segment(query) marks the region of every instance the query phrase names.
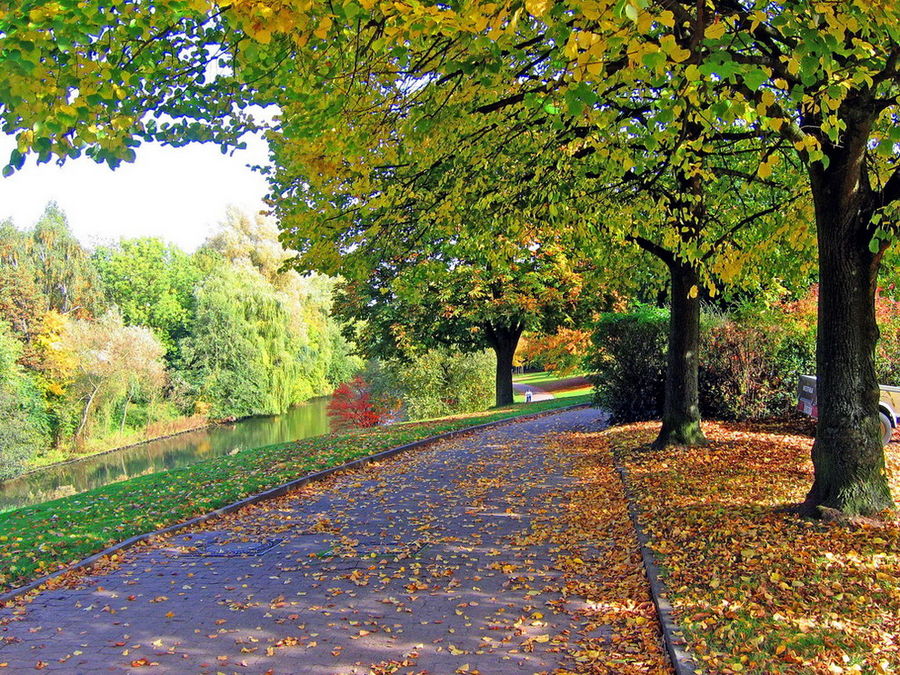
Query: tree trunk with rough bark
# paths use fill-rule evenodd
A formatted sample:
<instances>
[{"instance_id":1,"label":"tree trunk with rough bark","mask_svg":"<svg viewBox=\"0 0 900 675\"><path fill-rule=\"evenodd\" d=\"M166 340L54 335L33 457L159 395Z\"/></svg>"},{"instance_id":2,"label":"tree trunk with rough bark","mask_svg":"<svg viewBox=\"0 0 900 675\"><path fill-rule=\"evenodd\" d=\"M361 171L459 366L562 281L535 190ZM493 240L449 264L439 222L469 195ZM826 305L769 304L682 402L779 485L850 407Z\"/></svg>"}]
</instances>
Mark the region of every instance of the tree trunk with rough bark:
<instances>
[{"instance_id":1,"label":"tree trunk with rough bark","mask_svg":"<svg viewBox=\"0 0 900 675\"><path fill-rule=\"evenodd\" d=\"M893 506L885 468L884 451L880 440L878 410L879 393L874 364L875 347L879 336L875 315L875 299L878 271L884 247L873 253L869 248L872 235L871 217L881 198L872 192L865 170L865 133L854 134L852 128L848 131L843 148L831 147L829 168L817 163L810 167L819 249L819 301L818 308L817 367L818 427L812 451L814 482L803 506L804 513L816 515L819 506L834 508L848 514L872 514Z\"/></svg>"},{"instance_id":2,"label":"tree trunk with rough bark","mask_svg":"<svg viewBox=\"0 0 900 675\"><path fill-rule=\"evenodd\" d=\"M665 263L669 269L671 289L669 331L667 349L667 364L661 430L653 444L654 448L658 449L671 445L701 445L707 442L702 430L699 406L699 337L700 319L699 274L691 264L681 260L671 251L642 237L630 237L636 244Z\"/></svg>"},{"instance_id":3,"label":"tree trunk with rough bark","mask_svg":"<svg viewBox=\"0 0 900 675\"><path fill-rule=\"evenodd\" d=\"M494 351L496 356L495 391L495 405L499 407L509 405L514 402L513 393L512 370L514 356L523 328L517 324L509 326L492 324L485 327L488 342Z\"/></svg>"},{"instance_id":4,"label":"tree trunk with rough bark","mask_svg":"<svg viewBox=\"0 0 900 675\"><path fill-rule=\"evenodd\" d=\"M690 265L676 260L667 261L670 270L671 286L671 299L665 391L661 430L653 445L654 449L671 445L698 445L707 442L701 428L698 379L700 310L699 281L697 273Z\"/></svg>"}]
</instances>

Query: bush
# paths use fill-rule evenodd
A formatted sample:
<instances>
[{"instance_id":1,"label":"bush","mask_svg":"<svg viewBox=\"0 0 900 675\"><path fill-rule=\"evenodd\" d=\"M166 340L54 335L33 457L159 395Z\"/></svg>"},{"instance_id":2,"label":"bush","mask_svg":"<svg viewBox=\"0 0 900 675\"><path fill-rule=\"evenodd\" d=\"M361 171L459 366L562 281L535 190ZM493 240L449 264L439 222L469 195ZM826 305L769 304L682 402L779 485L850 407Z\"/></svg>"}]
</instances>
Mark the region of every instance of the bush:
<instances>
[{"instance_id":1,"label":"bush","mask_svg":"<svg viewBox=\"0 0 900 675\"><path fill-rule=\"evenodd\" d=\"M397 381L401 388L409 419L424 419L460 413L482 411L492 406L494 402L495 372L495 356L489 351L467 354L450 349L433 349L415 357L407 364L394 364Z\"/></svg>"},{"instance_id":2,"label":"bush","mask_svg":"<svg viewBox=\"0 0 900 675\"><path fill-rule=\"evenodd\" d=\"M705 416L728 420L745 420L784 416L794 408L796 401L796 385L801 374L815 372L815 342L814 335L798 326L783 322L779 324L744 322L726 319L705 325L701 335L700 398L701 413Z\"/></svg>"},{"instance_id":3,"label":"bush","mask_svg":"<svg viewBox=\"0 0 900 675\"><path fill-rule=\"evenodd\" d=\"M699 375L701 412L703 416L726 420L747 420L787 415L794 408L797 382L800 374L815 372L815 312L809 315L810 300L779 305L765 312L731 317L704 312L701 322L700 370ZM595 387L595 402L608 410L621 422L660 418L663 403L668 325L668 310L641 308L628 314L604 315L597 324L593 350L588 361Z\"/></svg>"},{"instance_id":4,"label":"bush","mask_svg":"<svg viewBox=\"0 0 900 675\"><path fill-rule=\"evenodd\" d=\"M485 410L494 403L495 356L489 352L466 354L450 349L433 349L404 359L373 360L367 363L362 375L373 406L388 421L404 418L415 420L447 415Z\"/></svg>"},{"instance_id":5,"label":"bush","mask_svg":"<svg viewBox=\"0 0 900 675\"><path fill-rule=\"evenodd\" d=\"M352 381L340 384L334 391L328 404L327 411L333 431L342 431L353 428L367 428L377 426L382 420L381 414L374 407L368 385L364 379L358 375Z\"/></svg>"},{"instance_id":6,"label":"bush","mask_svg":"<svg viewBox=\"0 0 900 675\"><path fill-rule=\"evenodd\" d=\"M880 384L894 386L900 386L900 302L888 297L881 296L876 300L876 312L880 333L880 338L876 351L876 373Z\"/></svg>"},{"instance_id":7,"label":"bush","mask_svg":"<svg viewBox=\"0 0 900 675\"><path fill-rule=\"evenodd\" d=\"M594 403L612 413L617 422L628 422L658 418L662 408L666 365L665 350L668 328L668 310L644 307L627 314L603 314L596 324L593 339L594 348L588 356L587 362L595 389Z\"/></svg>"}]
</instances>

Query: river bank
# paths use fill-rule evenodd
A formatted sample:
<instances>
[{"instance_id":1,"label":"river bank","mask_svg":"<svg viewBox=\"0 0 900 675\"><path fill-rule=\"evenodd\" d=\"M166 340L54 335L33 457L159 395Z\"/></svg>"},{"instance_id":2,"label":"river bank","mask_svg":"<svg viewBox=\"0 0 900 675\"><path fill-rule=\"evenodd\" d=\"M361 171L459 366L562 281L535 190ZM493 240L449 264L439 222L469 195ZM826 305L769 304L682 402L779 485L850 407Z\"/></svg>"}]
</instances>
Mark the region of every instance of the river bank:
<instances>
[{"instance_id":1,"label":"river bank","mask_svg":"<svg viewBox=\"0 0 900 675\"><path fill-rule=\"evenodd\" d=\"M158 471L179 469L204 460L244 450L328 433L330 427L327 415L327 397L319 397L295 406L283 415L266 417L258 416L226 423L211 423L192 429L116 449L78 457L37 469L0 483L0 511L6 511L80 493L112 483Z\"/></svg>"},{"instance_id":2,"label":"river bank","mask_svg":"<svg viewBox=\"0 0 900 675\"><path fill-rule=\"evenodd\" d=\"M100 448L96 447L61 460L41 461L48 457L55 456L50 453L38 456L29 466L27 470L9 480L14 480L45 469L56 467L128 449L151 442L172 438L187 433L212 427L221 424L227 424L232 422L210 420L205 417L200 417L196 424L169 433L161 434L145 435L134 441L116 444L112 447ZM70 454L69 452L58 449L58 453ZM241 418L234 421L241 421L248 418ZM190 420L195 418L178 418L181 419ZM137 433L131 436L139 436Z\"/></svg>"}]
</instances>

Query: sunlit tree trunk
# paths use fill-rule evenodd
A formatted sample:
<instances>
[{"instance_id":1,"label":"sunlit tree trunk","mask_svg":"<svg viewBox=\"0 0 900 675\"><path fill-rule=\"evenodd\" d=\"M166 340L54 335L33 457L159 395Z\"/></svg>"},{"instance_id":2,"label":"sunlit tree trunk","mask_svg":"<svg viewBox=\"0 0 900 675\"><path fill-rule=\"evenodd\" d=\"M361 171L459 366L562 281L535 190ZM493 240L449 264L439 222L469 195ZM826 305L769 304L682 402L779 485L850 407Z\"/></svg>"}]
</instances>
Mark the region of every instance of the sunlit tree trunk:
<instances>
[{"instance_id":1,"label":"sunlit tree trunk","mask_svg":"<svg viewBox=\"0 0 900 675\"><path fill-rule=\"evenodd\" d=\"M671 283L671 298L665 391L661 430L653 445L658 448L670 445L697 445L707 442L701 430L698 377L699 359L700 302L698 291L699 281L697 273L690 265L674 260L669 264Z\"/></svg>"},{"instance_id":2,"label":"sunlit tree trunk","mask_svg":"<svg viewBox=\"0 0 900 675\"><path fill-rule=\"evenodd\" d=\"M700 317L699 276L697 270L690 264L677 258L674 253L642 237L631 237L632 241L664 262L669 270L671 291L669 329L667 345L667 362L661 430L653 445L654 449L671 445L699 445L707 442L701 428L699 405L699 343Z\"/></svg>"}]
</instances>

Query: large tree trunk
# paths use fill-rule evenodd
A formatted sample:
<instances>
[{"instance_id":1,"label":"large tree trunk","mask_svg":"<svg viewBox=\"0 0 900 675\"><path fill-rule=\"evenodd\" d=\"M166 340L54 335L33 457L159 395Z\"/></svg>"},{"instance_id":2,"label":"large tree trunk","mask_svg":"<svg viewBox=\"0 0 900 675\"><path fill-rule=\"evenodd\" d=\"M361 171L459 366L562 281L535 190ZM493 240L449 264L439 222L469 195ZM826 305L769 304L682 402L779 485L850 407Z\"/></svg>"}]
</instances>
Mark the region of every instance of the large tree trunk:
<instances>
[{"instance_id":1,"label":"large tree trunk","mask_svg":"<svg viewBox=\"0 0 900 675\"><path fill-rule=\"evenodd\" d=\"M830 507L849 514L872 514L893 506L886 475L884 453L880 438L878 412L879 393L874 364L874 355L878 332L875 316L875 298L878 269L882 253L869 251L873 202L863 163L864 141L855 142L851 129L843 148L832 148L828 170L817 163L810 168L815 206L819 256L819 303L818 307L817 368L818 428L812 451L814 482L804 504L804 512L815 515L818 506Z\"/></svg>"},{"instance_id":2,"label":"large tree trunk","mask_svg":"<svg viewBox=\"0 0 900 675\"><path fill-rule=\"evenodd\" d=\"M654 449L672 445L698 445L706 442L701 427L699 407L699 387L698 383L700 308L698 273L690 265L671 259L668 263L671 279L671 303L664 402L661 431L653 444Z\"/></svg>"},{"instance_id":3,"label":"large tree trunk","mask_svg":"<svg viewBox=\"0 0 900 675\"><path fill-rule=\"evenodd\" d=\"M513 393L512 370L514 356L522 330L519 325L505 326L492 325L486 326L486 333L488 341L495 353L496 357L495 388L495 405L499 407L509 405L514 402Z\"/></svg>"}]
</instances>

